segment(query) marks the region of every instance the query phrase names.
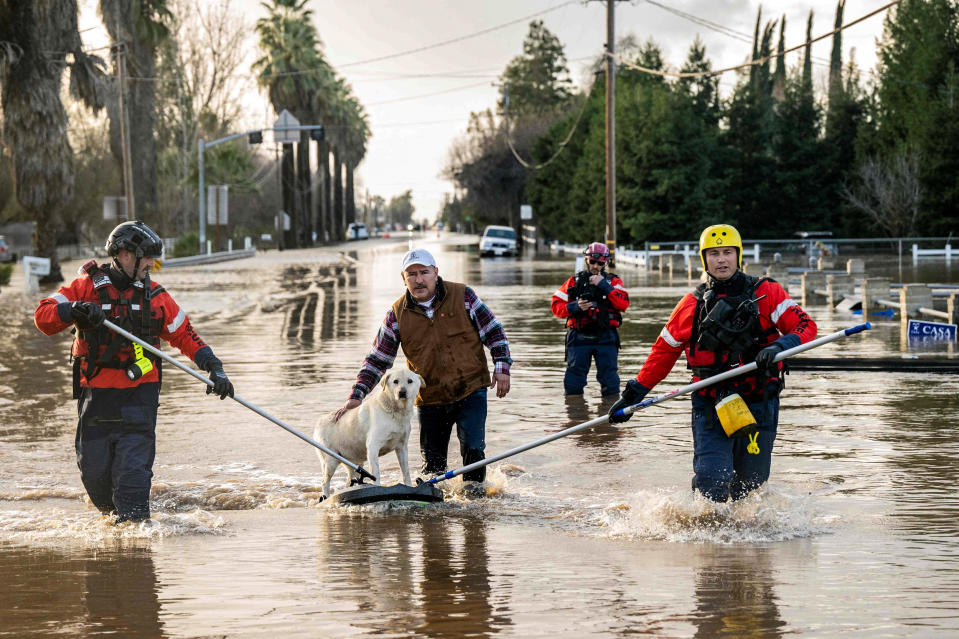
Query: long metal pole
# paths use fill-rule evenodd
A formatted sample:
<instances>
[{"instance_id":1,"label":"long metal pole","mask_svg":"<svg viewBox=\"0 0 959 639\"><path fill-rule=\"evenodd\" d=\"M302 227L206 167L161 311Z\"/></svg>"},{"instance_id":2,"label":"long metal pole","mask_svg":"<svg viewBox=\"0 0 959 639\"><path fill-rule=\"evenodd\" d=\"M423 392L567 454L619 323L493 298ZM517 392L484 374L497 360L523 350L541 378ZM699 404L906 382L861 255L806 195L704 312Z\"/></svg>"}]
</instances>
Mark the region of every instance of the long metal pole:
<instances>
[{"instance_id":1,"label":"long metal pole","mask_svg":"<svg viewBox=\"0 0 959 639\"><path fill-rule=\"evenodd\" d=\"M614 56L615 50L615 27L614 22L615 0L607 0L606 106L606 218L605 241L610 251L610 268L615 267L616 249L616 174L615 151L615 86L616 64Z\"/></svg>"},{"instance_id":2,"label":"long metal pole","mask_svg":"<svg viewBox=\"0 0 959 639\"><path fill-rule=\"evenodd\" d=\"M320 450L368 478L377 481L375 477L363 468L282 422L265 411L238 396L230 397L241 404ZM214 382L168 355L108 320L104 320L104 325L125 338L138 344L150 352L211 387L215 386Z\"/></svg>"},{"instance_id":3,"label":"long metal pole","mask_svg":"<svg viewBox=\"0 0 959 639\"><path fill-rule=\"evenodd\" d=\"M495 462L545 444L566 436L609 421L609 415L599 417L497 455L429 479L425 483L434 484L474 470ZM647 407L709 386L724 380L750 372L758 368L753 362L680 388L665 394L623 409L623 413L630 414ZM811 341L779 353L774 361L779 361L821 345L871 328L871 324L867 322Z\"/></svg>"}]
</instances>

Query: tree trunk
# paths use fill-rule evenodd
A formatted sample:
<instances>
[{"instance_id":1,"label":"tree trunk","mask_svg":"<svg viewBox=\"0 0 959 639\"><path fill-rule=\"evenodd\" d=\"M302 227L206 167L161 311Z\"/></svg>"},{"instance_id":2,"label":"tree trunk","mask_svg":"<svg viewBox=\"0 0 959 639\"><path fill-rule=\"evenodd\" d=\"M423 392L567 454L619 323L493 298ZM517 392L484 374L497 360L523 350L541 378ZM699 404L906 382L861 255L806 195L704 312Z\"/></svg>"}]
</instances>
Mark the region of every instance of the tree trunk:
<instances>
[{"instance_id":1,"label":"tree trunk","mask_svg":"<svg viewBox=\"0 0 959 639\"><path fill-rule=\"evenodd\" d=\"M345 206L347 223L356 222L356 211L354 185L354 175L353 166L347 163L346 168L346 191L345 195L346 199Z\"/></svg>"},{"instance_id":2,"label":"tree trunk","mask_svg":"<svg viewBox=\"0 0 959 639\"><path fill-rule=\"evenodd\" d=\"M327 217L326 194L327 188L324 182L324 176L323 172L324 160L327 159L326 148L326 143L323 141L317 141L316 146L317 152L318 172L317 176L318 188L317 201L316 206L315 225L317 236L317 241L322 244L326 242L326 235L328 228Z\"/></svg>"},{"instance_id":3,"label":"tree trunk","mask_svg":"<svg viewBox=\"0 0 959 639\"><path fill-rule=\"evenodd\" d=\"M345 241L345 236L346 224L344 207L342 165L339 150L334 145L333 150L334 174L334 184L333 188L334 202L334 227L337 241Z\"/></svg>"},{"instance_id":4,"label":"tree trunk","mask_svg":"<svg viewBox=\"0 0 959 639\"><path fill-rule=\"evenodd\" d=\"M310 139L308 131L301 131L301 139L297 147L297 187L300 221L298 225L300 237L299 246L305 247L313 245L313 231L312 202L310 164Z\"/></svg>"},{"instance_id":5,"label":"tree trunk","mask_svg":"<svg viewBox=\"0 0 959 639\"><path fill-rule=\"evenodd\" d=\"M283 209L290 219L290 230L284 232L283 219L280 220L280 232L284 248L298 248L297 239L298 220L296 208L296 181L293 143L281 145L283 149L282 156L281 171L282 197Z\"/></svg>"},{"instance_id":6,"label":"tree trunk","mask_svg":"<svg viewBox=\"0 0 959 639\"><path fill-rule=\"evenodd\" d=\"M58 211L69 205L74 187L73 153L67 137L67 117L60 98L65 55L62 51L73 48L74 40L79 40L77 29L77 6L75 1L53 0L24 1L7 3L5 24L0 25L0 40L15 43L21 52L0 77L0 106L3 112L3 133L13 157L16 197L35 223L33 242L35 255L51 259L51 271L40 282L55 283L64 281L56 252L56 230L61 226Z\"/></svg>"},{"instance_id":7,"label":"tree trunk","mask_svg":"<svg viewBox=\"0 0 959 639\"><path fill-rule=\"evenodd\" d=\"M336 241L335 221L333 203L333 183L330 171L330 159L332 148L329 143L324 142L324 150L322 164L322 168L324 184L324 204L326 224L328 235L327 241Z\"/></svg>"}]
</instances>

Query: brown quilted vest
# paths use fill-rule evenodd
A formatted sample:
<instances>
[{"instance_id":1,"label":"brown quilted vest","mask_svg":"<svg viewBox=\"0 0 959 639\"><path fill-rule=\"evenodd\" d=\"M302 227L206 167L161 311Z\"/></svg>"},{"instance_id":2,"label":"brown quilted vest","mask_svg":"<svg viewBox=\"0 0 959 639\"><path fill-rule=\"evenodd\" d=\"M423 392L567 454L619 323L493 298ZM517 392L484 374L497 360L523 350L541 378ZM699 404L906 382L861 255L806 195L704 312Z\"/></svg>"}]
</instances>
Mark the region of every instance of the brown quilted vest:
<instances>
[{"instance_id":1,"label":"brown quilted vest","mask_svg":"<svg viewBox=\"0 0 959 639\"><path fill-rule=\"evenodd\" d=\"M465 309L465 284L446 282L439 279L436 292L440 298L431 320L407 292L393 304L393 309L399 326L400 340L410 368L425 380L414 403L419 406L448 404L464 398L479 389L490 385L491 381L484 346Z\"/></svg>"}]
</instances>

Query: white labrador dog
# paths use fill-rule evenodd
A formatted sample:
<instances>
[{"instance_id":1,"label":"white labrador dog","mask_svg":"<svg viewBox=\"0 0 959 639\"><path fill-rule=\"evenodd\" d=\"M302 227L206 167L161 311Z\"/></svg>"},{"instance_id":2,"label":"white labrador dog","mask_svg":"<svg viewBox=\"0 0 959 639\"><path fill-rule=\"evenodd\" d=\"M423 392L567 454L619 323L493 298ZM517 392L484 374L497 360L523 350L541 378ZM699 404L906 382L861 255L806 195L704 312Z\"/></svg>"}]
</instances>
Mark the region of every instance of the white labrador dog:
<instances>
[{"instance_id":1,"label":"white labrador dog","mask_svg":"<svg viewBox=\"0 0 959 639\"><path fill-rule=\"evenodd\" d=\"M360 406L345 413L334 423L332 413L319 421L314 430L314 439L345 458L361 466L369 461L368 471L377 478L376 484L381 484L378 457L395 450L405 484L410 486L411 480L408 463L408 443L414 409L414 401L423 382L421 377L404 366L392 370L384 376L377 389L366 398ZM330 496L330 482L340 462L317 448L316 452L323 466L324 481L323 485L324 497ZM360 479L358 472L349 469L351 482Z\"/></svg>"}]
</instances>

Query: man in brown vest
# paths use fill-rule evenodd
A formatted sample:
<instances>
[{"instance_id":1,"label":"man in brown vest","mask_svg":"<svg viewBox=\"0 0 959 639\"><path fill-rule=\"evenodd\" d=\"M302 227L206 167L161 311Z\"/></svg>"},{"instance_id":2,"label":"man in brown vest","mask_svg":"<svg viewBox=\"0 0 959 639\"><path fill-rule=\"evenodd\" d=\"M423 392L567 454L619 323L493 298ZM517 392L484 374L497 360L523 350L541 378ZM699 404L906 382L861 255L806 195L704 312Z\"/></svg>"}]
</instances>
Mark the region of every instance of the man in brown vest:
<instances>
[{"instance_id":1,"label":"man in brown vest","mask_svg":"<svg viewBox=\"0 0 959 639\"><path fill-rule=\"evenodd\" d=\"M501 324L471 288L461 283L447 282L439 277L435 259L427 250L415 249L406 253L402 262L402 277L407 290L389 310L359 373L348 402L335 414L336 421L347 411L356 408L391 366L401 344L411 370L419 374L425 380L415 403L419 407L420 443L424 461L423 474L434 475L447 471L447 452L453 424L457 425L457 434L464 466L485 459L485 425L487 410L487 388L496 388L497 397L504 397L510 390L509 370L511 363L508 341ZM485 466L464 474L463 481L485 481ZM490 376L484 346L489 349L494 363L494 373Z\"/></svg>"}]
</instances>

